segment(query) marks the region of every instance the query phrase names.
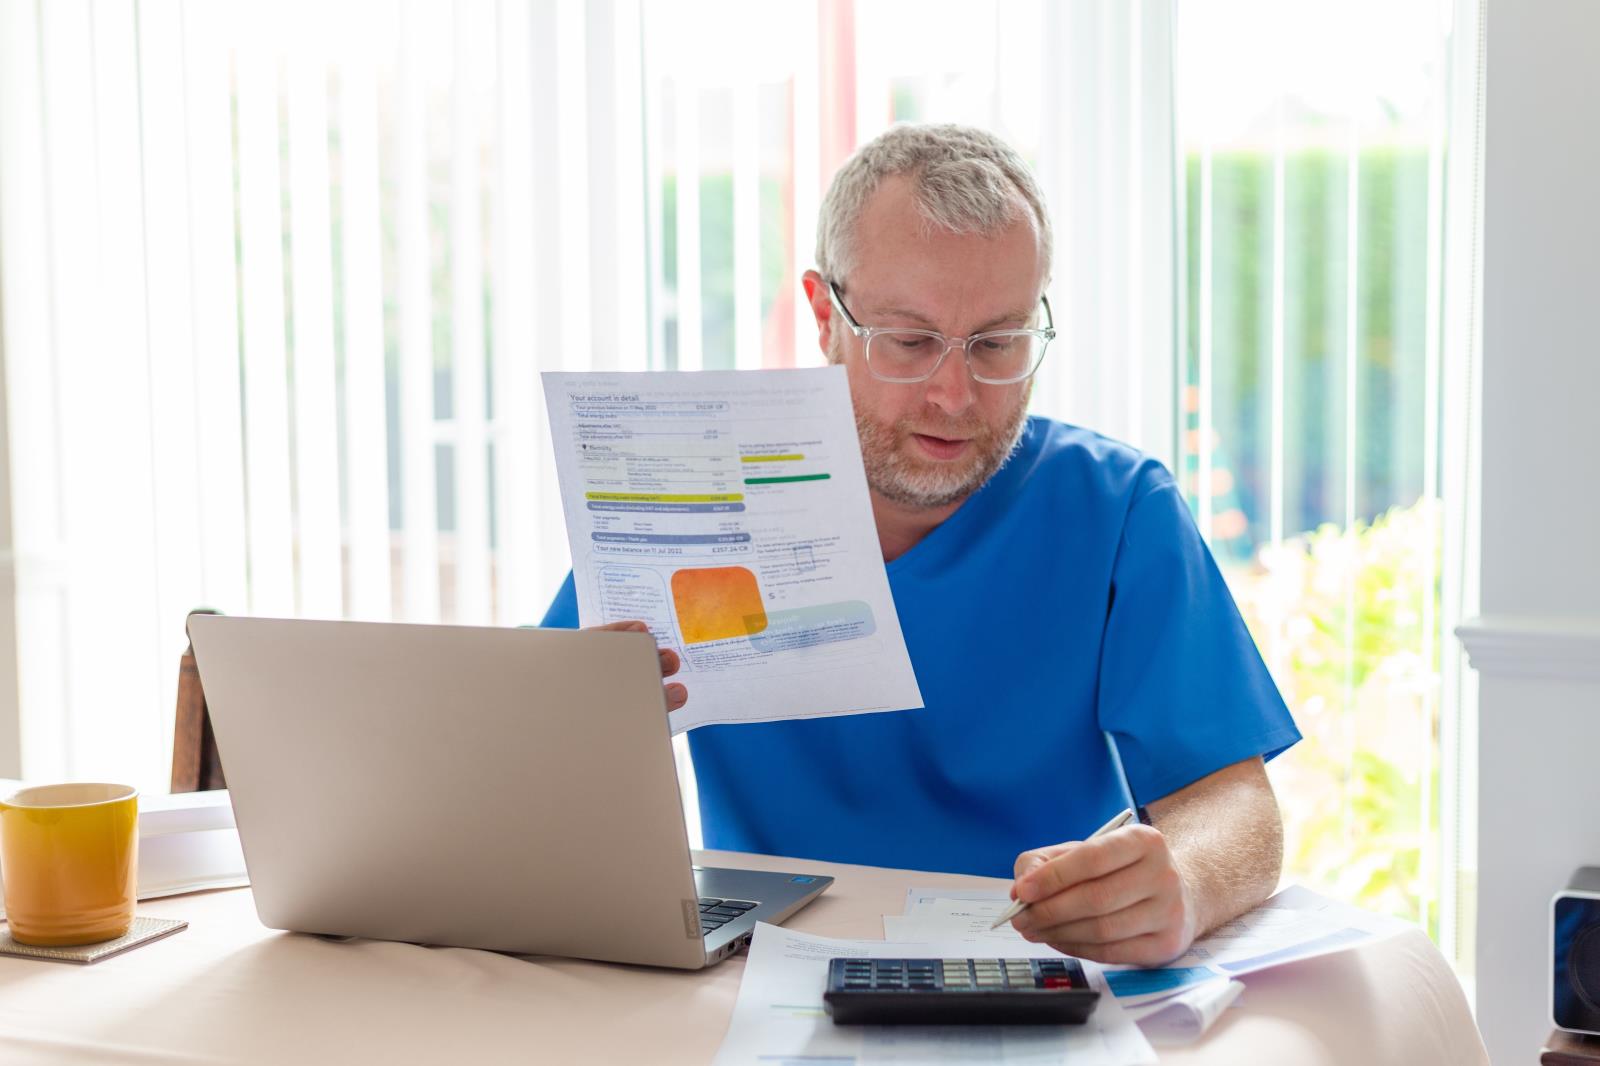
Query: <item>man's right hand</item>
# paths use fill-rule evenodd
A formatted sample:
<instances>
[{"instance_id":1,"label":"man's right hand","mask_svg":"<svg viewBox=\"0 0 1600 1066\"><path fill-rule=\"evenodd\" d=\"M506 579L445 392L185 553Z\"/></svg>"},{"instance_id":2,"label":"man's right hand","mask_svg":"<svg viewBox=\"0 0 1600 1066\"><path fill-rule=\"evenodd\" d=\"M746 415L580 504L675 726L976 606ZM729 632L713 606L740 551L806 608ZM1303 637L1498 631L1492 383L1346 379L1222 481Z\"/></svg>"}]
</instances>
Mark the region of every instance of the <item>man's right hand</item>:
<instances>
[{"instance_id":1,"label":"man's right hand","mask_svg":"<svg viewBox=\"0 0 1600 1066\"><path fill-rule=\"evenodd\" d=\"M686 687L680 683L673 682L664 685L664 691L669 712L679 709L686 703L688 696ZM627 620L589 627L594 630L650 633L649 628L646 623L640 620ZM670 677L678 672L681 664L679 655L670 648L659 648L658 652L662 677Z\"/></svg>"}]
</instances>

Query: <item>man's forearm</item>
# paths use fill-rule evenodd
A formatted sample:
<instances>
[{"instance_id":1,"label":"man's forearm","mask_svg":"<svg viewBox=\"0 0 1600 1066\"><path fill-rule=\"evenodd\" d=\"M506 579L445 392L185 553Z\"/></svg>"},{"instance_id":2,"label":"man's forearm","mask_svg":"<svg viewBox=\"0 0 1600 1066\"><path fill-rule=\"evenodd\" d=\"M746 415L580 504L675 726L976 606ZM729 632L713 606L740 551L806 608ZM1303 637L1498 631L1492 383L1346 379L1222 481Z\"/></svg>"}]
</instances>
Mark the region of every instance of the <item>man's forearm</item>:
<instances>
[{"instance_id":1,"label":"man's forearm","mask_svg":"<svg viewBox=\"0 0 1600 1066\"><path fill-rule=\"evenodd\" d=\"M1266 899L1278 884L1283 861L1283 833L1280 812L1260 757L1228 766L1150 805L1151 820L1162 834L1190 894L1195 911L1195 937L1201 936Z\"/></svg>"}]
</instances>

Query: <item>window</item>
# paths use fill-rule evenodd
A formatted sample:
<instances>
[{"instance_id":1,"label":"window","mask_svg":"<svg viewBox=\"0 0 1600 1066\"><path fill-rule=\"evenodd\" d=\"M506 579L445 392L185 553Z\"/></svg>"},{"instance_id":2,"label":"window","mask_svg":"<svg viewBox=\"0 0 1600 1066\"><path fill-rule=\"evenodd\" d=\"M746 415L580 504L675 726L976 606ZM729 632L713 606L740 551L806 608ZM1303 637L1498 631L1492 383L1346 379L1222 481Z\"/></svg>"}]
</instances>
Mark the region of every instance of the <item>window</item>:
<instances>
[{"instance_id":1,"label":"window","mask_svg":"<svg viewBox=\"0 0 1600 1066\"><path fill-rule=\"evenodd\" d=\"M1424 922L1452 947L1472 777L1449 627L1464 603L1460 374L1450 256L1462 84L1448 60L1462 42L1439 3L1317 5L1281 3L813 0L796 4L482 1L266 6L15 3L0 5L0 306L8 416L17 699L0 703L0 770L42 778L114 776L157 790L166 782L182 616L196 604L249 613L509 624L536 622L566 569L567 551L542 412L539 370L788 366L819 361L800 287L825 181L854 148L896 120L976 122L997 130L1033 162L1055 217L1057 260L1050 293L1060 336L1035 384L1035 408L1142 446L1176 471L1309 741L1274 771L1289 821L1293 873Z\"/></svg>"},{"instance_id":2,"label":"window","mask_svg":"<svg viewBox=\"0 0 1600 1066\"><path fill-rule=\"evenodd\" d=\"M1447 636L1459 620L1461 572L1447 572L1445 544L1463 538L1462 483L1446 456L1446 417L1465 402L1466 348L1445 346L1444 293L1452 38L1449 8L1430 4L1321 6L1241 3L1181 7L1178 54L1178 118L1184 199L1179 474L1182 486L1306 740L1271 772L1287 817L1287 873L1353 901L1417 921L1461 960L1470 959L1471 862L1460 863L1472 780L1460 743L1465 707L1448 676L1458 673L1460 653Z\"/></svg>"}]
</instances>

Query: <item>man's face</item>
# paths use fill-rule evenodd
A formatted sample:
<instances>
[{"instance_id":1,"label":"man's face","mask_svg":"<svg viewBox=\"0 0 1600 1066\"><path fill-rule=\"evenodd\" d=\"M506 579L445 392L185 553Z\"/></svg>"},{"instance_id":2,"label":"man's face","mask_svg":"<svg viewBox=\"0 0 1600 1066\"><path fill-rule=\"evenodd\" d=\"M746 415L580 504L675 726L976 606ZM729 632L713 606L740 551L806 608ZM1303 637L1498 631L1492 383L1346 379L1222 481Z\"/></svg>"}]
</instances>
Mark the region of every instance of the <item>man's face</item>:
<instances>
[{"instance_id":1,"label":"man's face","mask_svg":"<svg viewBox=\"0 0 1600 1066\"><path fill-rule=\"evenodd\" d=\"M819 340L830 361L847 367L868 482L879 496L911 508L939 508L958 502L977 490L1006 461L1023 428L1031 382L992 386L972 380L959 349L951 349L932 379L910 384L878 380L867 369L864 345L832 311L824 284L811 284L806 285L819 323ZM1033 229L1024 219L993 237L927 232L906 178L890 178L881 185L863 211L856 228L856 263L841 285L842 300L862 326L928 328L956 338L995 329L1033 327L1046 272Z\"/></svg>"}]
</instances>

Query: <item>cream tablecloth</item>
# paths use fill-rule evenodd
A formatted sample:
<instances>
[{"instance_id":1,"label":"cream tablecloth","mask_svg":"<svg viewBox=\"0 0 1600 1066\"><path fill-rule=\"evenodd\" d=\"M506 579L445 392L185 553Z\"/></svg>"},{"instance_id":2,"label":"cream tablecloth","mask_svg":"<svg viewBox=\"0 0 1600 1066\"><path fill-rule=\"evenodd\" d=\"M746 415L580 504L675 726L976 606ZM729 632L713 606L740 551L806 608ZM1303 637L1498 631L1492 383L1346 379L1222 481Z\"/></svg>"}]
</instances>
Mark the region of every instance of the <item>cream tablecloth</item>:
<instances>
[{"instance_id":1,"label":"cream tablecloth","mask_svg":"<svg viewBox=\"0 0 1600 1066\"><path fill-rule=\"evenodd\" d=\"M550 958L527 960L485 952L371 941L339 943L266 929L257 921L248 888L145 901L140 914L187 919L191 927L173 937L88 967L0 957L0 1064L273 1063L707 1063L719 1047L738 990L742 956L695 974ZM1246 977L1245 1007L1229 1011L1200 1043L1180 1049L1162 1049L1162 1062L1180 1064L1471 1064L1488 1062L1461 989L1438 950L1421 933L1410 933L1366 948ZM1005 881L708 852L706 864L828 872L838 880L824 896L790 920L794 928L837 937L882 937L881 914L901 912L907 886L996 887Z\"/></svg>"}]
</instances>

